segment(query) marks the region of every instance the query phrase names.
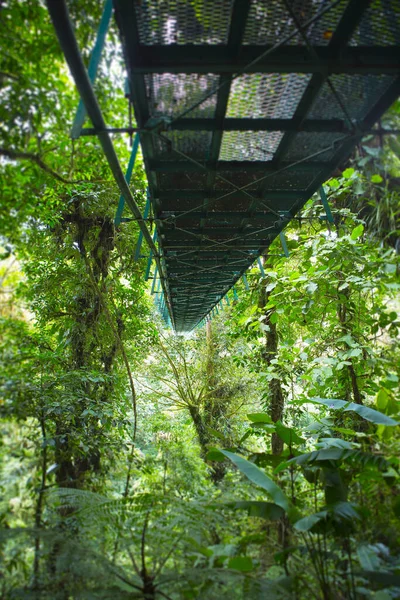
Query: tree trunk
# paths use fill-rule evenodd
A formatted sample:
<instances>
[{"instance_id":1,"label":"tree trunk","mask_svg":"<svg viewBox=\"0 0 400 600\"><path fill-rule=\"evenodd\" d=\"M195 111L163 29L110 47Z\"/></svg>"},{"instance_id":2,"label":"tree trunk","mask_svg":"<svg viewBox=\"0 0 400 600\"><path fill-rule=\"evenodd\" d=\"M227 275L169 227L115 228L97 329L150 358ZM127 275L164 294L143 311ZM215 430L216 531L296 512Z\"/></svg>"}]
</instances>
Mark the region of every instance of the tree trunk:
<instances>
[{"instance_id":1,"label":"tree trunk","mask_svg":"<svg viewBox=\"0 0 400 600\"><path fill-rule=\"evenodd\" d=\"M273 422L277 422L278 420L282 420L284 405L284 396L280 379L274 378L269 383L269 413ZM263 322L269 327L265 334L265 344L262 355L268 367L271 365L272 360L276 358L278 351L278 336L276 324L271 322L271 312ZM283 449L283 442L277 434L273 432L271 443L272 454L279 455ZM263 309L267 303L268 299L268 295L265 289L265 282L263 282L260 292L258 304L259 308Z\"/></svg>"}]
</instances>

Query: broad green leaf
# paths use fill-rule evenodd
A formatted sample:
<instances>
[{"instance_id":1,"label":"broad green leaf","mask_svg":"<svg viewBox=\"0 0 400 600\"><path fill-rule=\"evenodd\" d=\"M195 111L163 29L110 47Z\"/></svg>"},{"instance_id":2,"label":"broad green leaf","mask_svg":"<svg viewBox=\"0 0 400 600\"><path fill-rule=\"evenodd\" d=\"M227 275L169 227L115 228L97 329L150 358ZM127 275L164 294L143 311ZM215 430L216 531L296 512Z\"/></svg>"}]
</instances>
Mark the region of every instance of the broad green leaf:
<instances>
[{"instance_id":1,"label":"broad green leaf","mask_svg":"<svg viewBox=\"0 0 400 600\"><path fill-rule=\"evenodd\" d=\"M333 515L342 519L348 520L359 519L359 515L355 510L351 503L347 502L337 502L331 505L327 505L326 509L305 517L301 519L294 524L294 528L300 531L309 531L315 525L321 521L326 519L328 515Z\"/></svg>"},{"instance_id":2,"label":"broad green leaf","mask_svg":"<svg viewBox=\"0 0 400 600\"><path fill-rule=\"evenodd\" d=\"M355 170L352 168L347 168L344 172L343 170L342 176L347 179L348 179L354 174Z\"/></svg>"},{"instance_id":3,"label":"broad green leaf","mask_svg":"<svg viewBox=\"0 0 400 600\"><path fill-rule=\"evenodd\" d=\"M207 461L216 461L221 462L225 460L225 458L223 454L222 455L222 451L217 448L210 448L207 453L206 458Z\"/></svg>"},{"instance_id":4,"label":"broad green leaf","mask_svg":"<svg viewBox=\"0 0 400 600\"><path fill-rule=\"evenodd\" d=\"M310 402L324 405L333 410L353 411L360 415L363 418L377 425L394 426L398 425L398 422L386 415L378 411L368 407L351 402L347 402L342 400L317 398L313 398L308 401Z\"/></svg>"},{"instance_id":5,"label":"broad green leaf","mask_svg":"<svg viewBox=\"0 0 400 600\"><path fill-rule=\"evenodd\" d=\"M340 184L338 180L339 179L333 178L329 180L328 179L327 185L332 188L335 189L341 186L340 185Z\"/></svg>"},{"instance_id":6,"label":"broad green leaf","mask_svg":"<svg viewBox=\"0 0 400 600\"><path fill-rule=\"evenodd\" d=\"M221 450L221 453L231 460L246 477L256 485L267 491L277 505L287 511L290 509L290 504L289 500L280 488L260 469L255 465L249 462L245 459L231 452L225 450Z\"/></svg>"},{"instance_id":7,"label":"broad green leaf","mask_svg":"<svg viewBox=\"0 0 400 600\"><path fill-rule=\"evenodd\" d=\"M321 438L318 443L317 446L321 448L321 449L330 447L334 447L344 449L352 449L354 448L354 444L340 438Z\"/></svg>"},{"instance_id":8,"label":"broad green leaf","mask_svg":"<svg viewBox=\"0 0 400 600\"><path fill-rule=\"evenodd\" d=\"M269 284L265 287L266 292L270 292L271 291L276 287L277 283L278 282L273 282Z\"/></svg>"},{"instance_id":9,"label":"broad green leaf","mask_svg":"<svg viewBox=\"0 0 400 600\"><path fill-rule=\"evenodd\" d=\"M219 432L213 428L208 426L206 426L207 431L213 435L215 437L222 440L223 441L225 440L225 436L220 432Z\"/></svg>"},{"instance_id":10,"label":"broad green leaf","mask_svg":"<svg viewBox=\"0 0 400 600\"><path fill-rule=\"evenodd\" d=\"M294 429L285 426L279 421L275 423L276 432L281 439L290 447L294 444L300 444L304 443L304 439L298 436Z\"/></svg>"},{"instance_id":11,"label":"broad green leaf","mask_svg":"<svg viewBox=\"0 0 400 600\"><path fill-rule=\"evenodd\" d=\"M371 176L370 181L374 183L381 183L383 180L382 176L378 174L375 174Z\"/></svg>"},{"instance_id":12,"label":"broad green leaf","mask_svg":"<svg viewBox=\"0 0 400 600\"><path fill-rule=\"evenodd\" d=\"M316 524L321 521L325 519L327 515L327 511L323 511L304 517L296 522L294 525L295 529L303 532L308 531Z\"/></svg>"},{"instance_id":13,"label":"broad green leaf","mask_svg":"<svg viewBox=\"0 0 400 600\"><path fill-rule=\"evenodd\" d=\"M388 404L389 400L389 395L387 391L383 388L381 389L380 389L376 397L376 404L377 408L381 411L385 410Z\"/></svg>"},{"instance_id":14,"label":"broad green leaf","mask_svg":"<svg viewBox=\"0 0 400 600\"><path fill-rule=\"evenodd\" d=\"M352 240L356 240L360 237L361 237L364 231L364 225L360 224L357 226L352 230L351 237Z\"/></svg>"},{"instance_id":15,"label":"broad green leaf","mask_svg":"<svg viewBox=\"0 0 400 600\"><path fill-rule=\"evenodd\" d=\"M250 424L251 429L266 431L271 433L275 432L275 424L271 423L265 423L258 422Z\"/></svg>"},{"instance_id":16,"label":"broad green leaf","mask_svg":"<svg viewBox=\"0 0 400 600\"><path fill-rule=\"evenodd\" d=\"M386 587L390 587L392 586L396 587L400 587L400 575L389 572L385 572L381 570L379 571L374 571L364 570L359 573L362 577L366 578L375 583L383 585Z\"/></svg>"},{"instance_id":17,"label":"broad green leaf","mask_svg":"<svg viewBox=\"0 0 400 600\"><path fill-rule=\"evenodd\" d=\"M353 504L349 502L345 501L340 501L328 506L327 507L328 511L332 513L336 516L349 520L360 520L360 515L355 509Z\"/></svg>"},{"instance_id":18,"label":"broad green leaf","mask_svg":"<svg viewBox=\"0 0 400 600\"><path fill-rule=\"evenodd\" d=\"M253 453L249 458L251 462L261 467L269 466L276 467L283 461L282 455L274 455L266 453Z\"/></svg>"},{"instance_id":19,"label":"broad green leaf","mask_svg":"<svg viewBox=\"0 0 400 600\"><path fill-rule=\"evenodd\" d=\"M249 572L253 570L253 563L251 557L242 556L238 556L230 559L228 563L228 568L234 569L243 572Z\"/></svg>"},{"instance_id":20,"label":"broad green leaf","mask_svg":"<svg viewBox=\"0 0 400 600\"><path fill-rule=\"evenodd\" d=\"M357 463L363 466L384 470L388 468L388 462L381 456L363 452L357 449L345 449L334 447L323 448L323 449L307 453L292 458L285 464L293 464L304 465L316 462L327 461L341 461L351 463Z\"/></svg>"},{"instance_id":21,"label":"broad green leaf","mask_svg":"<svg viewBox=\"0 0 400 600\"><path fill-rule=\"evenodd\" d=\"M235 502L229 502L224 505L234 509L245 510L249 516L262 518L270 521L279 520L283 516L285 511L281 507L276 504L263 501L239 501Z\"/></svg>"},{"instance_id":22,"label":"broad green leaf","mask_svg":"<svg viewBox=\"0 0 400 600\"><path fill-rule=\"evenodd\" d=\"M318 284L314 282L310 282L307 286L306 288L306 292L309 294L311 294L317 290L318 288Z\"/></svg>"},{"instance_id":23,"label":"broad green leaf","mask_svg":"<svg viewBox=\"0 0 400 600\"><path fill-rule=\"evenodd\" d=\"M47 468L46 473L48 475L52 473L57 470L59 466L58 463L54 463Z\"/></svg>"},{"instance_id":24,"label":"broad green leaf","mask_svg":"<svg viewBox=\"0 0 400 600\"><path fill-rule=\"evenodd\" d=\"M270 323L273 324L277 323L278 317L276 312L272 312L269 318Z\"/></svg>"},{"instance_id":25,"label":"broad green leaf","mask_svg":"<svg viewBox=\"0 0 400 600\"><path fill-rule=\"evenodd\" d=\"M371 545L366 545L364 544L357 547L357 553L360 564L363 569L367 571L372 571L379 570L380 566L380 561L378 557L376 552Z\"/></svg>"},{"instance_id":26,"label":"broad green leaf","mask_svg":"<svg viewBox=\"0 0 400 600\"><path fill-rule=\"evenodd\" d=\"M208 558L209 558L213 555L213 551L209 548L205 547L200 544L199 544L197 540L191 537L188 537L187 540L190 543L194 546L197 552Z\"/></svg>"},{"instance_id":27,"label":"broad green leaf","mask_svg":"<svg viewBox=\"0 0 400 600\"><path fill-rule=\"evenodd\" d=\"M264 413L249 413L251 414L247 414L247 418L254 423L265 423L269 424L273 423L271 418L268 414Z\"/></svg>"}]
</instances>

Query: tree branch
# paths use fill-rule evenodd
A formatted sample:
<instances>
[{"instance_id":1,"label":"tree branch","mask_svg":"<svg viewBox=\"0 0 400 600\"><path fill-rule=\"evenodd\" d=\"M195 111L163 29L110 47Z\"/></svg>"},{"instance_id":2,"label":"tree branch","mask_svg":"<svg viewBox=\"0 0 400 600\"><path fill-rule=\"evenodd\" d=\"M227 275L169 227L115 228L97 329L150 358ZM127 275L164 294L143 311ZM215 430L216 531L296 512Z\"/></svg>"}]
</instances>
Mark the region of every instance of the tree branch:
<instances>
[{"instance_id":1,"label":"tree branch","mask_svg":"<svg viewBox=\"0 0 400 600\"><path fill-rule=\"evenodd\" d=\"M27 152L18 151L2 147L0 147L0 156L4 156L12 160L26 160L30 161L34 163L38 166L45 172L53 177L62 183L70 185L75 184L87 183L89 182L93 183L95 181L83 180L70 180L65 178L61 175L55 171L43 161L39 155ZM100 180L96 182L100 184Z\"/></svg>"}]
</instances>

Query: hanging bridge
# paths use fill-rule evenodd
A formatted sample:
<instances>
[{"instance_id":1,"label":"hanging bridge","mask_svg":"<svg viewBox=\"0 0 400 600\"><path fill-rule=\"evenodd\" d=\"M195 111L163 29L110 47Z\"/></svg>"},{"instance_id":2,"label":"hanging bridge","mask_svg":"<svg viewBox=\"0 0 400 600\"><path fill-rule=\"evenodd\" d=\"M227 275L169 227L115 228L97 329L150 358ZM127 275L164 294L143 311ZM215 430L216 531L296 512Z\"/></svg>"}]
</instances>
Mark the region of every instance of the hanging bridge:
<instances>
[{"instance_id":1,"label":"hanging bridge","mask_svg":"<svg viewBox=\"0 0 400 600\"><path fill-rule=\"evenodd\" d=\"M54 26L82 99L74 125L74 136L97 134L122 194L115 221L119 224L125 203L137 221L150 252L147 276L154 259L153 292L159 284L164 306L176 331L190 331L204 318L281 232L307 201L319 188L326 203L322 186L400 94L400 2L396 0L124 0L107 0L88 72L84 67L64 1L46 0ZM119 30L129 84L127 93L132 104L137 125L134 149L126 177L122 171L92 87L108 23L113 14ZM142 216L127 184L140 138L148 182L148 204ZM147 217L150 211L156 225L156 233L149 232ZM81 130L86 111L94 127Z\"/></svg>"}]
</instances>

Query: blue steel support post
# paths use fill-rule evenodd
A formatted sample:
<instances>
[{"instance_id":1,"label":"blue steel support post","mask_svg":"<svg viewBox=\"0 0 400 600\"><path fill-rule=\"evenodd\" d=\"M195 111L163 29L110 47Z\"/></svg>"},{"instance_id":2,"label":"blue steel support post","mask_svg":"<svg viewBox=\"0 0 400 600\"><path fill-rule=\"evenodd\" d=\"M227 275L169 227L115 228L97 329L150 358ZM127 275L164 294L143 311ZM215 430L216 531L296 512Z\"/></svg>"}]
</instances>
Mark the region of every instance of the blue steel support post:
<instances>
[{"instance_id":1,"label":"blue steel support post","mask_svg":"<svg viewBox=\"0 0 400 600\"><path fill-rule=\"evenodd\" d=\"M323 187L324 186L321 186L319 192L320 190L320 195L322 203L325 209L327 220L329 223L333 224L334 222L333 216L331 211L325 191Z\"/></svg>"},{"instance_id":2,"label":"blue steel support post","mask_svg":"<svg viewBox=\"0 0 400 600\"><path fill-rule=\"evenodd\" d=\"M259 269L263 278L265 278L265 271L261 260L259 256L257 260Z\"/></svg>"},{"instance_id":3,"label":"blue steel support post","mask_svg":"<svg viewBox=\"0 0 400 600\"><path fill-rule=\"evenodd\" d=\"M239 300L239 298L235 287L233 287L233 290L234 300L237 301Z\"/></svg>"},{"instance_id":4,"label":"blue steel support post","mask_svg":"<svg viewBox=\"0 0 400 600\"><path fill-rule=\"evenodd\" d=\"M91 83L94 83L100 62L101 56L112 14L112 9L113 7L112 0L106 0L105 3L94 47L90 59L88 69L88 75ZM79 138L86 115L86 111L85 106L81 99L80 100L71 131L71 136L73 140Z\"/></svg>"},{"instance_id":5,"label":"blue steel support post","mask_svg":"<svg viewBox=\"0 0 400 600\"><path fill-rule=\"evenodd\" d=\"M146 282L149 278L151 266L153 258L153 254L152 250L150 250L149 255L146 271L145 276L145 280ZM153 242L155 242L157 237L157 232L155 232L153 236Z\"/></svg>"},{"instance_id":6,"label":"blue steel support post","mask_svg":"<svg viewBox=\"0 0 400 600\"><path fill-rule=\"evenodd\" d=\"M140 141L138 132L136 133L132 148L131 154L125 177L127 183L129 186L132 175L136 157L139 145L139 141ZM121 223L121 219L125 203L123 195L121 195L120 198L114 221L115 226L117 226Z\"/></svg>"},{"instance_id":7,"label":"blue steel support post","mask_svg":"<svg viewBox=\"0 0 400 600\"><path fill-rule=\"evenodd\" d=\"M287 257L289 257L289 252L285 236L283 232L280 232L279 236L284 254Z\"/></svg>"},{"instance_id":8,"label":"blue steel support post","mask_svg":"<svg viewBox=\"0 0 400 600\"><path fill-rule=\"evenodd\" d=\"M155 285L157 280L158 272L158 268L156 264L155 268L152 285L151 292L151 294L154 294L155 292Z\"/></svg>"},{"instance_id":9,"label":"blue steel support post","mask_svg":"<svg viewBox=\"0 0 400 600\"><path fill-rule=\"evenodd\" d=\"M144 232L140 231L135 251L134 260L136 261L138 260L140 256L140 252L143 238L143 233ZM145 209L143 215L143 219L145 219L148 217L150 208L150 199L149 192L147 189L147 199Z\"/></svg>"},{"instance_id":10,"label":"blue steel support post","mask_svg":"<svg viewBox=\"0 0 400 600\"><path fill-rule=\"evenodd\" d=\"M249 286L246 275L244 274L243 273L242 278L243 282L245 286L245 288L248 292L249 289Z\"/></svg>"}]
</instances>

